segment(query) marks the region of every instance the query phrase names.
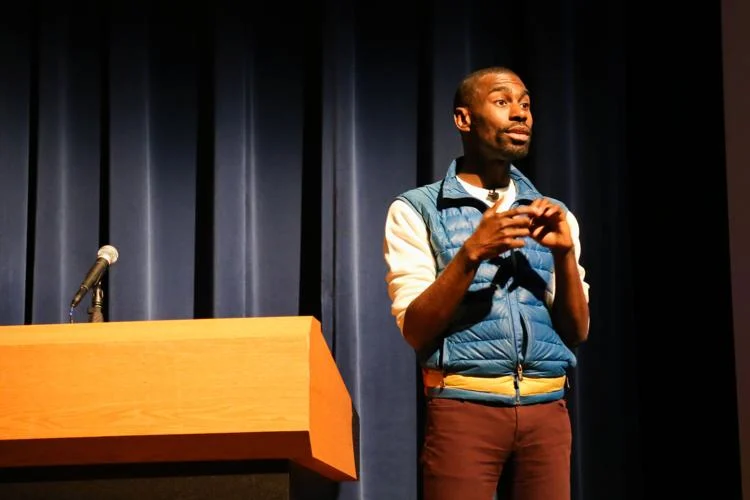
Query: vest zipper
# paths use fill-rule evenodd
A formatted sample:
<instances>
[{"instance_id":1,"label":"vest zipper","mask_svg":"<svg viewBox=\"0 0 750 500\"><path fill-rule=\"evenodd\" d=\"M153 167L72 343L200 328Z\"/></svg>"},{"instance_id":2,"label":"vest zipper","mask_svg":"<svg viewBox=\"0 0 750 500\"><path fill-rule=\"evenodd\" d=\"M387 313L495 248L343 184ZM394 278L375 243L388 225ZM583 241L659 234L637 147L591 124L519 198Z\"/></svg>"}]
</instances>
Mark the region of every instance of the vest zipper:
<instances>
[{"instance_id":1,"label":"vest zipper","mask_svg":"<svg viewBox=\"0 0 750 500\"><path fill-rule=\"evenodd\" d=\"M523 379L523 369L520 354L516 345L516 340L517 332L515 327L513 327L514 347L516 354L516 373L514 373L515 399L516 404L520 405L521 401L520 383ZM520 315L520 311L514 311L510 294L508 293L509 310L512 315L514 313L519 314L519 318L522 324L521 340L522 346L525 339L525 328L523 324L523 319ZM513 271L513 279L517 280L517 263L515 250L511 249L509 257L510 259Z\"/></svg>"},{"instance_id":2,"label":"vest zipper","mask_svg":"<svg viewBox=\"0 0 750 500\"><path fill-rule=\"evenodd\" d=\"M520 383L522 380L522 368L519 362L516 371L513 375L513 379L515 394L514 400L516 405L520 405Z\"/></svg>"}]
</instances>

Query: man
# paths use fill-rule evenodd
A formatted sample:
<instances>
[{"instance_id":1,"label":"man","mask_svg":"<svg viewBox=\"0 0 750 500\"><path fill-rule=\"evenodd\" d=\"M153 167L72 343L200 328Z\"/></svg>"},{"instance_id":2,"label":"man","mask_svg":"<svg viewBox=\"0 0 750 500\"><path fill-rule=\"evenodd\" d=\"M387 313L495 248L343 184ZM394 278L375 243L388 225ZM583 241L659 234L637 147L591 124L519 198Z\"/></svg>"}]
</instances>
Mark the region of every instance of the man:
<instances>
[{"instance_id":1,"label":"man","mask_svg":"<svg viewBox=\"0 0 750 500\"><path fill-rule=\"evenodd\" d=\"M588 288L580 261L579 227L575 216L560 202L543 196L512 163L528 155L533 125L529 93L521 79L508 68L490 67L468 74L459 85L454 100L454 122L461 136L464 155L452 161L444 180L403 193L390 205L385 226L384 254L388 269L386 278L393 313L406 341L415 349L422 369L427 402L424 442L421 454L424 500L491 500L503 471L508 475L513 500L566 500L570 498L571 425L565 400L568 372L577 362L571 349L587 339L589 328Z\"/></svg>"}]
</instances>

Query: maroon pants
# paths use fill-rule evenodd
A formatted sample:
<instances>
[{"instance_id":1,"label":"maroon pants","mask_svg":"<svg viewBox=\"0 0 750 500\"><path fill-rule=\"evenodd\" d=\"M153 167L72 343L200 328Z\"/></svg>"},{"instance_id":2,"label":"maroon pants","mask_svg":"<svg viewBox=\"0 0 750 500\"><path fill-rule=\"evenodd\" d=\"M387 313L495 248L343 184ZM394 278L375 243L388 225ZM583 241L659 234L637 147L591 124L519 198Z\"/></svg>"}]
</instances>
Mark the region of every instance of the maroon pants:
<instances>
[{"instance_id":1,"label":"maroon pants","mask_svg":"<svg viewBox=\"0 0 750 500\"><path fill-rule=\"evenodd\" d=\"M425 438L421 456L424 500L492 500L499 483L504 491L500 497L515 500L570 500L570 458L572 441L570 419L565 401L514 407L504 407L465 401L435 398L427 401Z\"/></svg>"}]
</instances>

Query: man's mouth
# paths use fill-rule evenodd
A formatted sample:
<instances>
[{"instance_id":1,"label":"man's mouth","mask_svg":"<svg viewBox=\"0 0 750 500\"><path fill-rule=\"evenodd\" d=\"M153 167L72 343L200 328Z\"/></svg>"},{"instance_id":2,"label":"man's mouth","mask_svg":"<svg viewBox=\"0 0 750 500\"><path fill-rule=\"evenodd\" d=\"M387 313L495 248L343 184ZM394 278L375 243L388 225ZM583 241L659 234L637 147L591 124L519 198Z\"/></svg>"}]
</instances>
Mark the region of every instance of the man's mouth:
<instances>
[{"instance_id":1,"label":"man's mouth","mask_svg":"<svg viewBox=\"0 0 750 500\"><path fill-rule=\"evenodd\" d=\"M526 128L520 127L516 127L506 130L506 135L513 141L524 142L528 141L530 134L530 130Z\"/></svg>"},{"instance_id":2,"label":"man's mouth","mask_svg":"<svg viewBox=\"0 0 750 500\"><path fill-rule=\"evenodd\" d=\"M508 129L507 128L506 133L516 135L530 136L530 130L526 128L522 127L516 127L514 128Z\"/></svg>"}]
</instances>

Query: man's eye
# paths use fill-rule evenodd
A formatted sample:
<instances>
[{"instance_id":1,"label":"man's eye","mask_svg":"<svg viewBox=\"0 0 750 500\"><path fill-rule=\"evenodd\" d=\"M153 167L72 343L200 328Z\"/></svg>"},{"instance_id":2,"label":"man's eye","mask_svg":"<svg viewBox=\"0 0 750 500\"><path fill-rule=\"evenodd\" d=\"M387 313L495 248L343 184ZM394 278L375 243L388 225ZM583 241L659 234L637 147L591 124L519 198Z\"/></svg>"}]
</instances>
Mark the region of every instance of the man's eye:
<instances>
[{"instance_id":1,"label":"man's eye","mask_svg":"<svg viewBox=\"0 0 750 500\"><path fill-rule=\"evenodd\" d=\"M506 101L501 99L502 100L495 100L496 104L503 106L507 104L507 102Z\"/></svg>"},{"instance_id":2,"label":"man's eye","mask_svg":"<svg viewBox=\"0 0 750 500\"><path fill-rule=\"evenodd\" d=\"M530 103L521 103L521 107L524 109L530 109Z\"/></svg>"}]
</instances>

